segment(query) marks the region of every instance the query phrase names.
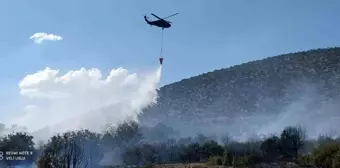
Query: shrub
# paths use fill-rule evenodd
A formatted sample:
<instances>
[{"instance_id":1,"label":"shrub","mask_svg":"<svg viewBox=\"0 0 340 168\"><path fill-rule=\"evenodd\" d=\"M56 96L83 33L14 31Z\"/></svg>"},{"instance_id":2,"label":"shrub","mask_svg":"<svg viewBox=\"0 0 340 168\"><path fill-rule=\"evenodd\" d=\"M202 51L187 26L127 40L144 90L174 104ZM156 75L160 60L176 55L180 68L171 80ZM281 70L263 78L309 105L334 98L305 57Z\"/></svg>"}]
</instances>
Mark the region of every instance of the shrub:
<instances>
[{"instance_id":1,"label":"shrub","mask_svg":"<svg viewBox=\"0 0 340 168\"><path fill-rule=\"evenodd\" d=\"M312 154L315 166L322 168L330 168L334 167L339 164L340 148L340 144L338 143L330 143L332 144L328 144L322 145L315 149Z\"/></svg>"},{"instance_id":2,"label":"shrub","mask_svg":"<svg viewBox=\"0 0 340 168\"><path fill-rule=\"evenodd\" d=\"M233 157L231 153L229 152L225 152L225 154L224 154L222 162L223 162L222 165L227 166L231 166L233 161Z\"/></svg>"},{"instance_id":3,"label":"shrub","mask_svg":"<svg viewBox=\"0 0 340 168\"><path fill-rule=\"evenodd\" d=\"M212 156L223 156L224 151L223 147L219 145L216 141L211 140L206 142L201 146L201 150L200 152L203 158L208 158Z\"/></svg>"},{"instance_id":4,"label":"shrub","mask_svg":"<svg viewBox=\"0 0 340 168\"><path fill-rule=\"evenodd\" d=\"M220 156L211 156L213 157L209 157L207 164L210 165L223 165L223 158Z\"/></svg>"},{"instance_id":5,"label":"shrub","mask_svg":"<svg viewBox=\"0 0 340 168\"><path fill-rule=\"evenodd\" d=\"M233 156L232 165L235 166L243 166L244 164L241 156Z\"/></svg>"},{"instance_id":6,"label":"shrub","mask_svg":"<svg viewBox=\"0 0 340 168\"><path fill-rule=\"evenodd\" d=\"M303 156L299 156L297 162L300 166L312 166L313 164L313 159L311 155L301 155Z\"/></svg>"},{"instance_id":7,"label":"shrub","mask_svg":"<svg viewBox=\"0 0 340 168\"><path fill-rule=\"evenodd\" d=\"M247 155L243 156L234 156L233 159L233 166L248 166L253 165L259 163L260 163L260 158L255 155Z\"/></svg>"},{"instance_id":8,"label":"shrub","mask_svg":"<svg viewBox=\"0 0 340 168\"><path fill-rule=\"evenodd\" d=\"M150 163L146 164L142 167L145 168L154 168L156 166L154 164Z\"/></svg>"},{"instance_id":9,"label":"shrub","mask_svg":"<svg viewBox=\"0 0 340 168\"><path fill-rule=\"evenodd\" d=\"M232 153L233 156L241 156L248 155L256 153L256 154L260 154L261 152L260 148L261 144L261 142L259 141L250 141L246 142L230 142L227 147L228 152Z\"/></svg>"},{"instance_id":10,"label":"shrub","mask_svg":"<svg viewBox=\"0 0 340 168\"><path fill-rule=\"evenodd\" d=\"M339 149L335 155L334 155L332 163L333 168L339 168L340 166L340 153Z\"/></svg>"}]
</instances>

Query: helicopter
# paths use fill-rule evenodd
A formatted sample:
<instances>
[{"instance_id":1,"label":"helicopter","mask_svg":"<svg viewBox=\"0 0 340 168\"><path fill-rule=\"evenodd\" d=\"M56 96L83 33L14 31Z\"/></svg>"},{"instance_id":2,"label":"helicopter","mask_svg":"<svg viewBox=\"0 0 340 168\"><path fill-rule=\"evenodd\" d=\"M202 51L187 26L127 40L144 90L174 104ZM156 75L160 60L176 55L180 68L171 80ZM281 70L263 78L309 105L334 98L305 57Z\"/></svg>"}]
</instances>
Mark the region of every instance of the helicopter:
<instances>
[{"instance_id":1,"label":"helicopter","mask_svg":"<svg viewBox=\"0 0 340 168\"><path fill-rule=\"evenodd\" d=\"M166 20L165 19L169 18L178 14L180 13L176 13L171 15L164 18L161 18L156 15L152 13L150 14L152 15L158 19L158 20L151 21L147 19L149 18L145 15L144 18L148 25L149 23L150 27L152 26L156 26L162 28L162 29L166 28L170 28L171 26L171 22Z\"/></svg>"}]
</instances>

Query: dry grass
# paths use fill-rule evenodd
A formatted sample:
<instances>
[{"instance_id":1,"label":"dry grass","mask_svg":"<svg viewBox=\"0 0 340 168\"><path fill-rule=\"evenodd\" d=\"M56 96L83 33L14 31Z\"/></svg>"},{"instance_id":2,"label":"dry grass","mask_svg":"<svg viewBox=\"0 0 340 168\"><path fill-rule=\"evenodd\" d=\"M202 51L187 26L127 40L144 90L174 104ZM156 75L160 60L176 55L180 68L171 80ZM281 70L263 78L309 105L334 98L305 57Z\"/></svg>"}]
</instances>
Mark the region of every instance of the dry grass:
<instances>
[{"instance_id":1,"label":"dry grass","mask_svg":"<svg viewBox=\"0 0 340 168\"><path fill-rule=\"evenodd\" d=\"M190 163L186 164L182 163L178 163L180 164L170 164L156 165L155 168L208 168L208 166L207 166L203 163Z\"/></svg>"},{"instance_id":2,"label":"dry grass","mask_svg":"<svg viewBox=\"0 0 340 168\"><path fill-rule=\"evenodd\" d=\"M236 167L234 166L229 166L231 167L223 166L215 166L207 165L203 163L190 163L186 164L184 163L181 163L177 164L170 164L154 165L153 168L249 168L245 166L242 166ZM284 162L280 163L262 164L258 164L253 166L249 166L249 167L250 168L309 168L307 167L301 167L296 164L288 162ZM127 168L123 166L124 167L106 167L109 168ZM311 168L316 168L314 167L308 167ZM128 167L131 168L133 167ZM141 168L143 167L138 167ZM135 168L137 168L136 166Z\"/></svg>"},{"instance_id":3,"label":"dry grass","mask_svg":"<svg viewBox=\"0 0 340 168\"><path fill-rule=\"evenodd\" d=\"M246 166L235 167L231 166L230 167L222 166L213 166L207 165L203 163L194 163L186 164L180 163L182 164L169 164L159 165L155 165L155 168L246 168ZM301 167L296 164L287 162L285 163L281 163L263 164L258 164L253 166L249 166L249 168L251 167L252 168L307 168L305 167Z\"/></svg>"},{"instance_id":4,"label":"dry grass","mask_svg":"<svg viewBox=\"0 0 340 168\"><path fill-rule=\"evenodd\" d=\"M189 163L187 164L181 163L179 164L170 164L156 165L155 168L227 168L224 166L213 166L207 165L204 163Z\"/></svg>"}]
</instances>

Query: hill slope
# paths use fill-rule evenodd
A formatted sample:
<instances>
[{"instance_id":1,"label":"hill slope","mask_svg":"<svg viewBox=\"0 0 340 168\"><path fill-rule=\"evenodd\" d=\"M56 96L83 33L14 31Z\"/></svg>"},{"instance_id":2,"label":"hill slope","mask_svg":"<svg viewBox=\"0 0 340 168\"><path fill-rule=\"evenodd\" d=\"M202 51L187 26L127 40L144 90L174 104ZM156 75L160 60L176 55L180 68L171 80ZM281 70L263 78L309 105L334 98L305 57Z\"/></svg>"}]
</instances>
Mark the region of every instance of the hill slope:
<instances>
[{"instance_id":1,"label":"hill slope","mask_svg":"<svg viewBox=\"0 0 340 168\"><path fill-rule=\"evenodd\" d=\"M268 131L275 131L286 125L293 124L302 124L309 128L317 123L323 130L312 129L312 132L317 133L334 126L335 122L326 121L331 115L334 119L336 115L336 109L340 109L336 102L339 98L340 88L340 48L330 48L326 49L320 49L277 56L250 62L224 69L217 70L187 79L162 87L159 91L159 97L158 104L145 110L143 115L139 117L144 125L161 122L181 130L186 134L195 130L201 132L216 134L227 132L234 134L248 134L255 131L264 133ZM317 119L311 124L311 117Z\"/></svg>"}]
</instances>

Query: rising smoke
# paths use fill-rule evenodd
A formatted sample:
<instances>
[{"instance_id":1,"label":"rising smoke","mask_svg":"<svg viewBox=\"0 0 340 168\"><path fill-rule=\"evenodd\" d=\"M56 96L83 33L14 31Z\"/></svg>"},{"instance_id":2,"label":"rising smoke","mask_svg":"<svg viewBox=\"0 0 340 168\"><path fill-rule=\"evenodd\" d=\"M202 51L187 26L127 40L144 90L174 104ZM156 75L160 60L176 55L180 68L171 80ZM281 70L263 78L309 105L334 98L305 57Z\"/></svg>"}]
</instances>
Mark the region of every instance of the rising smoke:
<instances>
[{"instance_id":1,"label":"rising smoke","mask_svg":"<svg viewBox=\"0 0 340 168\"><path fill-rule=\"evenodd\" d=\"M259 98L256 103L258 107L255 111L250 111L246 113L241 111L237 111L235 116L229 116L233 112L217 113L208 113L217 111L228 106L227 102L223 98L214 100L214 104L210 106L206 106L201 113L189 113L192 115L181 119L168 117L164 120L168 125L180 131L182 136L195 136L198 132L209 136L212 135L223 136L227 135L231 136L234 140L241 141L246 141L253 138L259 138L273 134L280 134L283 129L288 126L301 126L306 129L308 138L314 139L321 135L332 133L339 136L340 132L335 129L339 126L339 117L338 110L340 107L338 103L340 99L339 95L330 96L329 93L335 93L339 88L335 85L333 87L322 82L311 82L300 79L288 85L282 92L283 96L278 98L276 97L269 97ZM248 102L244 101L245 108ZM180 109L176 114L180 114ZM201 96L198 92L196 95Z\"/></svg>"},{"instance_id":2,"label":"rising smoke","mask_svg":"<svg viewBox=\"0 0 340 168\"><path fill-rule=\"evenodd\" d=\"M59 71L48 68L25 77L20 83L21 95L27 99L27 104L24 108L25 114L14 119L10 122L13 124L20 124L27 127L30 132L35 132L34 137L38 139L47 139L54 133L78 129L88 129L95 132L101 132L107 124L116 124L126 119L136 120L142 109L150 105L157 103L157 89L161 74L161 66L156 70L141 74L129 73L126 69L120 68L112 70L107 77L103 77L99 69L82 69L68 72L61 76ZM202 133L206 135L218 135L222 136L226 134L231 135L233 139L243 141L255 136L260 136L275 133L280 133L284 127L289 126L300 125L306 128L309 137L314 138L321 134L329 132L334 132L334 128L338 126L337 110L339 97L329 98L320 92L320 88L325 88L324 84L317 84L304 81L299 81L286 89L284 99L291 99L290 103L282 107L278 107L278 103L271 98L265 98L256 103L264 108L280 109L270 114L264 113L260 110L247 115L237 117L232 120L222 114L215 116L212 115L208 118L199 118L200 121L193 121L193 118L188 118L184 121L178 121L167 119L171 124L167 125L181 132L181 136L194 136L198 133ZM194 124L183 124L188 121L192 121ZM215 109L207 109L207 111L212 111ZM221 106L226 105L222 102Z\"/></svg>"},{"instance_id":3,"label":"rising smoke","mask_svg":"<svg viewBox=\"0 0 340 168\"><path fill-rule=\"evenodd\" d=\"M22 80L19 84L20 90L20 94L27 100L27 104L23 108L24 114L11 120L12 125L19 123L27 128L29 132L35 132L34 135L42 140L46 140L51 134L66 131L80 129L86 129L97 132L108 124L115 124L128 119L137 120L137 116L141 113L143 108L156 103L157 99L157 90L161 75L161 66L155 70L143 73L144 74L129 73L128 70L121 68L113 69L105 79L99 69L88 69L82 68L78 70L72 70L62 75L58 70L48 68L26 76Z\"/></svg>"}]
</instances>

